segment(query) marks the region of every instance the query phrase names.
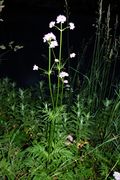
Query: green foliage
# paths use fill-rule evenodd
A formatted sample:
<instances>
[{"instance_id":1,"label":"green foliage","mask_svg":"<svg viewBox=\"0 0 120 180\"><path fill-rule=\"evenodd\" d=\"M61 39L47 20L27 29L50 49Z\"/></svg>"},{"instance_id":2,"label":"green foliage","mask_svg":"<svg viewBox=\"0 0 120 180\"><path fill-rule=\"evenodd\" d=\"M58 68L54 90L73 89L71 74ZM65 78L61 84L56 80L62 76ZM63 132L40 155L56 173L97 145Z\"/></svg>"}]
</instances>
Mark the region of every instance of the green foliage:
<instances>
[{"instance_id":1,"label":"green foliage","mask_svg":"<svg viewBox=\"0 0 120 180\"><path fill-rule=\"evenodd\" d=\"M73 79L71 78L69 89L63 88L63 80L62 82L58 76L58 83L53 85L51 79L51 70L54 70L51 62L48 69L49 87L41 81L37 89L32 88L24 89L17 88L16 85L7 78L0 80L0 179L7 179L11 180L18 179L38 180L42 179L49 180L79 180L100 180L104 179L113 180L113 171L119 171L120 163L120 109L120 88L116 89L112 98L106 97L106 93L110 94L113 77L115 73L113 69L112 78L109 85L110 68L114 63L114 67L118 56L118 43L115 31L114 32L114 36L111 38L109 26L110 18L110 6L108 7L107 16L107 20L105 24L102 23L102 1L100 1L99 17L97 23L98 27L97 30L91 68L89 75L84 75L85 78L82 86L80 90L77 94L73 84L78 80L76 78L79 73L78 68L75 72ZM58 75L60 74L60 70L65 66L62 63L62 31L60 37L61 44L59 56L59 63L57 67ZM49 63L52 60L51 51L49 48ZM115 29L117 25L117 20L116 18ZM66 30L61 28L60 31ZM51 44L51 40L47 42Z\"/></svg>"},{"instance_id":2,"label":"green foliage","mask_svg":"<svg viewBox=\"0 0 120 180\"><path fill-rule=\"evenodd\" d=\"M28 89L24 90L16 88L15 84L11 83L8 79L5 79L0 81L2 99L0 97L0 124L1 128L0 137L0 178L6 177L11 180L16 178L21 179L37 179L41 178L50 179L81 179L85 180L90 179L107 179L113 171L118 169L120 164L120 152L119 127L120 111L119 113L120 105L120 96L118 91L115 100L104 100L101 109L97 110L95 113L89 112L89 106L87 107L85 102L81 95L78 95L75 103L70 107L69 112L65 105L53 110L47 103L44 104L40 102L40 98L32 97L32 90ZM70 133L73 138L74 139L70 142L67 138Z\"/></svg>"}]
</instances>

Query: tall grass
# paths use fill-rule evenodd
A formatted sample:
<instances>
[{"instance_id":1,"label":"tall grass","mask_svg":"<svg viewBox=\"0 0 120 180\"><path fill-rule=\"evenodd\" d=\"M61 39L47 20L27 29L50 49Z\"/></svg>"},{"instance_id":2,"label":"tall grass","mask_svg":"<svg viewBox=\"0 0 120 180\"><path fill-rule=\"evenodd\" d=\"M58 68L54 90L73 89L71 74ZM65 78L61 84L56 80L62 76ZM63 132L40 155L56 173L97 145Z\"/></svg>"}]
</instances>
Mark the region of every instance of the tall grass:
<instances>
[{"instance_id":1,"label":"tall grass","mask_svg":"<svg viewBox=\"0 0 120 180\"><path fill-rule=\"evenodd\" d=\"M115 72L116 60L118 59L119 43L119 39L116 34L116 30L118 25L118 16L116 16L116 21L114 25L114 30L111 26L110 8L110 4L108 7L107 14L103 16L102 9L102 3L103 1L101 0L99 6L99 16L96 23L97 28L96 31L96 36L95 40L94 47L92 62L90 73L89 84L89 99L94 99L94 105L91 106L99 107L100 103L101 105L101 100L105 99L105 97L110 98L111 92L112 87L114 83L113 81L115 77L114 78ZM105 22L104 24L102 23Z\"/></svg>"},{"instance_id":2,"label":"tall grass","mask_svg":"<svg viewBox=\"0 0 120 180\"><path fill-rule=\"evenodd\" d=\"M54 180L64 180L62 179L71 180L75 179L86 180L99 180L106 179L113 180L113 171L119 171L120 163L120 123L120 92L119 85L116 89L112 98L110 98L111 91L115 73L115 67L119 51L119 37L117 37L116 32L118 20L116 15L115 29L110 32L110 5L105 17L102 12L102 1L100 1L99 8L99 16L96 23L97 27L95 37L94 48L90 72L84 75L83 85L80 90L76 91L73 87L79 77L80 70L78 65L78 69L73 71L75 72L74 77L70 77L72 67L69 62L68 74L62 73L63 77L61 74L66 68L65 63L70 61L69 58L65 60L62 51L64 41L63 36L64 31L68 29L69 21L66 27L61 23L59 28L57 25L56 29L60 31L59 42L59 53L56 55L51 41L56 40L52 34L53 40L48 38L48 71L44 70L34 65L34 70L39 70L46 74L48 78L48 84L44 82L40 81L36 88L23 89L19 88L7 78L0 80L0 164L0 179L6 179L13 180L22 179L35 180L39 179ZM57 78L56 84L52 84L52 77L54 73ZM69 76L69 79L63 79ZM111 71L111 67L113 67L113 71ZM55 41L55 46L57 46Z\"/></svg>"}]
</instances>

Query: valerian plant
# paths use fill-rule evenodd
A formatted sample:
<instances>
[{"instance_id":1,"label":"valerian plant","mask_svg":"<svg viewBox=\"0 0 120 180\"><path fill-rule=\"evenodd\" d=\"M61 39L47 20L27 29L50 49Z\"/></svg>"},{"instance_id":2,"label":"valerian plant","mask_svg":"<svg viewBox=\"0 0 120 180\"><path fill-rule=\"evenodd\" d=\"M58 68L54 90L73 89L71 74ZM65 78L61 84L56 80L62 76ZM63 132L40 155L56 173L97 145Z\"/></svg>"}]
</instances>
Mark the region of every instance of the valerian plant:
<instances>
[{"instance_id":1,"label":"valerian plant","mask_svg":"<svg viewBox=\"0 0 120 180\"><path fill-rule=\"evenodd\" d=\"M47 143L48 157L51 157L50 156L50 155L54 150L55 145L57 141L56 138L58 137L59 140L60 134L56 133L61 129L61 124L62 124L64 120L63 115L65 111L66 107L65 109L63 102L64 92L64 87L65 85L69 85L69 79L68 81L69 73L64 70L65 69L65 65L68 59L70 58L74 58L76 54L73 51L69 56L69 58L65 60L62 56L63 40L63 32L67 29L73 30L75 27L74 23L70 22L69 24L65 26L64 23L65 23L67 19L64 15L60 15L56 17L56 21L51 21L49 24L49 28L54 28L59 31L59 42L57 39L54 33L52 32L47 33L49 34L45 34L43 38L43 42L48 44L48 69L46 70L42 69L36 65L33 66L33 70L42 70L48 77L48 83L50 95L50 101L51 99L49 106L46 102L45 107L46 111L45 112L44 111L47 122ZM52 76L53 72L55 72L57 79L56 85L55 88L52 84ZM54 50L56 47L60 47L57 56ZM63 111L61 112L60 110L62 107ZM47 165L49 162L49 158L48 159ZM54 58L54 62L53 60L52 58Z\"/></svg>"},{"instance_id":2,"label":"valerian plant","mask_svg":"<svg viewBox=\"0 0 120 180\"><path fill-rule=\"evenodd\" d=\"M48 44L48 51L49 49L48 56L49 61L48 64L48 70L46 71L42 69L36 65L33 66L33 70L39 70L39 69L44 71L48 76L49 89L50 93L51 101L53 109L58 107L58 106L62 105L63 101L63 93L64 85L69 84L68 78L69 74L68 73L64 71L64 67L66 63L66 61L70 58L74 58L76 55L74 52L70 54L69 58L68 59L64 61L62 60L64 59L62 56L63 38L63 32L67 29L73 30L75 27L74 23L70 22L67 26L64 27L64 23L66 22L66 17L63 15L59 15L58 17L57 15L56 21L51 21L49 24L49 28L57 28L55 29L59 31L59 45L56 36L51 32L47 34L45 34L43 38L43 42ZM54 70L57 70L57 84L55 92L52 87L51 76ZM59 47L59 52L57 56L56 55L54 51L54 47L55 49L58 45ZM54 62L52 65L52 57L54 57Z\"/></svg>"}]
</instances>

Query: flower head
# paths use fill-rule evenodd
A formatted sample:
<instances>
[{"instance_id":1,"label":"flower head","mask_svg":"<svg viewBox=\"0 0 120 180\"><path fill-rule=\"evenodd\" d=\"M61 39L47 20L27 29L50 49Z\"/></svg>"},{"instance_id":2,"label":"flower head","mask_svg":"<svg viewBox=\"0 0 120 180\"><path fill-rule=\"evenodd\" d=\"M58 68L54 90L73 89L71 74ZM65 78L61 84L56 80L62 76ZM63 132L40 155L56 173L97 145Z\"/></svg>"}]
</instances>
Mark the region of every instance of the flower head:
<instances>
[{"instance_id":1,"label":"flower head","mask_svg":"<svg viewBox=\"0 0 120 180\"><path fill-rule=\"evenodd\" d=\"M64 80L64 82L63 80L64 84L68 84L68 80Z\"/></svg>"},{"instance_id":2,"label":"flower head","mask_svg":"<svg viewBox=\"0 0 120 180\"><path fill-rule=\"evenodd\" d=\"M116 180L120 180L120 173L115 171L113 174L113 176L115 179Z\"/></svg>"},{"instance_id":3,"label":"flower head","mask_svg":"<svg viewBox=\"0 0 120 180\"><path fill-rule=\"evenodd\" d=\"M70 22L69 25L70 30L73 30L75 27L74 23Z\"/></svg>"},{"instance_id":4,"label":"flower head","mask_svg":"<svg viewBox=\"0 0 120 180\"><path fill-rule=\"evenodd\" d=\"M58 42L56 41L51 41L49 45L50 48L56 48L54 47L58 46Z\"/></svg>"},{"instance_id":5,"label":"flower head","mask_svg":"<svg viewBox=\"0 0 120 180\"><path fill-rule=\"evenodd\" d=\"M73 58L77 55L75 53L71 53L70 56L70 58Z\"/></svg>"},{"instance_id":6,"label":"flower head","mask_svg":"<svg viewBox=\"0 0 120 180\"><path fill-rule=\"evenodd\" d=\"M60 72L59 77L61 78L68 77L70 75L66 72L62 72L64 71Z\"/></svg>"},{"instance_id":7,"label":"flower head","mask_svg":"<svg viewBox=\"0 0 120 180\"><path fill-rule=\"evenodd\" d=\"M58 46L58 41L57 43L56 36L51 32L49 33L45 35L44 34L43 41L44 42L48 42L49 46L49 48L56 48L54 47Z\"/></svg>"},{"instance_id":8,"label":"flower head","mask_svg":"<svg viewBox=\"0 0 120 180\"><path fill-rule=\"evenodd\" d=\"M49 33L45 35L44 34L43 41L44 42L50 42L52 40L56 41L56 36L51 32Z\"/></svg>"},{"instance_id":9,"label":"flower head","mask_svg":"<svg viewBox=\"0 0 120 180\"><path fill-rule=\"evenodd\" d=\"M66 22L66 17L64 15L61 15L57 16L57 20L56 18L57 24Z\"/></svg>"},{"instance_id":10,"label":"flower head","mask_svg":"<svg viewBox=\"0 0 120 180\"><path fill-rule=\"evenodd\" d=\"M34 65L33 68L33 70L38 70L38 66L36 65Z\"/></svg>"},{"instance_id":11,"label":"flower head","mask_svg":"<svg viewBox=\"0 0 120 180\"><path fill-rule=\"evenodd\" d=\"M55 21L51 21L49 24L49 28L51 28L55 26Z\"/></svg>"},{"instance_id":12,"label":"flower head","mask_svg":"<svg viewBox=\"0 0 120 180\"><path fill-rule=\"evenodd\" d=\"M56 64L58 61L59 63L59 59L55 59Z\"/></svg>"}]
</instances>

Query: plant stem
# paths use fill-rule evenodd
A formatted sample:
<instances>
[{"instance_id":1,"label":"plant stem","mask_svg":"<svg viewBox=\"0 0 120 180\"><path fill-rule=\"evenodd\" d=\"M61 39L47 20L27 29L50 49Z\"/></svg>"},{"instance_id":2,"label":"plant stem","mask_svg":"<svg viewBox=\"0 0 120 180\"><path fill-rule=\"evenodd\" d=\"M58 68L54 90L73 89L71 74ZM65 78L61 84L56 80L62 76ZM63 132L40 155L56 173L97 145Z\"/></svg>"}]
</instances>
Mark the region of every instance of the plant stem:
<instances>
[{"instance_id":1,"label":"plant stem","mask_svg":"<svg viewBox=\"0 0 120 180\"><path fill-rule=\"evenodd\" d=\"M48 77L49 87L51 99L53 108L54 110L54 102L52 90L51 77L51 48L49 46L49 59L48 72Z\"/></svg>"},{"instance_id":2,"label":"plant stem","mask_svg":"<svg viewBox=\"0 0 120 180\"><path fill-rule=\"evenodd\" d=\"M57 90L56 104L56 108L58 106L58 102L60 91L60 77L59 76L61 68L61 62L62 48L62 22L61 24L60 37L60 42L59 55L59 60L58 73L58 77Z\"/></svg>"},{"instance_id":3,"label":"plant stem","mask_svg":"<svg viewBox=\"0 0 120 180\"><path fill-rule=\"evenodd\" d=\"M61 98L60 96L61 100L61 106L62 104L63 96L63 92L64 82L62 82L62 86L61 89L62 87L61 92Z\"/></svg>"}]
</instances>

